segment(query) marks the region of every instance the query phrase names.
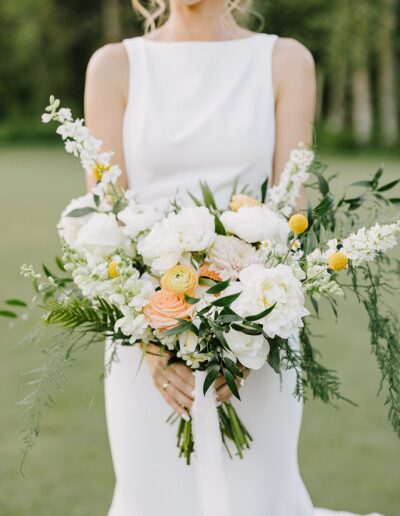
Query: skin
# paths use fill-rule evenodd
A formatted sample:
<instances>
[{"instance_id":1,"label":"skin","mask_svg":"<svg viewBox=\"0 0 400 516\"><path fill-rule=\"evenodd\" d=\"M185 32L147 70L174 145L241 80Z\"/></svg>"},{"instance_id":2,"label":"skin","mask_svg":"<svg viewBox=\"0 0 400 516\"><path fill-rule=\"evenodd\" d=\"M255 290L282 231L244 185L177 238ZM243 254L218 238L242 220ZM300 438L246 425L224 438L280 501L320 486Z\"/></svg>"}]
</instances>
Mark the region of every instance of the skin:
<instances>
[{"instance_id":1,"label":"skin","mask_svg":"<svg viewBox=\"0 0 400 516\"><path fill-rule=\"evenodd\" d=\"M316 86L314 60L310 52L298 41L288 38L279 38L275 45L273 53L273 82L275 95L276 129L276 141L273 168L274 183L278 181L280 173L289 158L290 151L303 141L307 145L312 143L316 95ZM96 51L89 62L86 78L85 99L85 113L86 123L93 135L102 140L104 144L104 149L114 149L114 162L121 166L123 173L121 181L123 187L127 188L127 179L123 151L122 134L123 118L128 96L129 74L129 65L127 53L122 43L108 44ZM230 16L228 29L219 22L224 9L224 0L170 0L170 17L163 26L145 37L159 42L182 41L214 41L245 38L255 34L239 26ZM160 356L158 347L150 346L146 358L147 363L155 385L167 403L179 414L186 415L193 403L194 375L189 368L181 364L167 365L169 354ZM227 401L232 395L223 378L216 379L215 386L218 400L222 402ZM94 182L93 178L87 178L87 186L90 191ZM244 379L250 373L246 368L242 368Z\"/></svg>"}]
</instances>

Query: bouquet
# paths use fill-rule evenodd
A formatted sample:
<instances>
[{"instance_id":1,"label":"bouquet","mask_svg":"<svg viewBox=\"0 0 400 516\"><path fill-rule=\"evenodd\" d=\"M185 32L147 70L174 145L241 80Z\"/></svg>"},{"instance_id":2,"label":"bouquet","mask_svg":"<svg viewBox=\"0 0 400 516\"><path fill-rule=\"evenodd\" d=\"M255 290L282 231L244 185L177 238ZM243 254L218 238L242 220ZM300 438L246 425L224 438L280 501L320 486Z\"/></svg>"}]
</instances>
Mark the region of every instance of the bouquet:
<instances>
[{"instance_id":1,"label":"bouquet","mask_svg":"<svg viewBox=\"0 0 400 516\"><path fill-rule=\"evenodd\" d=\"M42 118L45 123L56 121L67 152L79 158L86 172L95 176L96 184L90 193L72 201L62 213L58 228L62 246L62 258L55 259L62 273L56 276L44 265L44 276L35 272L32 266L22 266L21 273L32 280L36 293L33 303L41 303L43 326L58 325L68 337L51 346L48 353L56 375L61 363L69 361L76 351L108 338L114 348L109 368L119 345L140 346L144 357L150 344L158 348L160 355L168 351L170 362L181 361L196 372L196 403L201 403L199 392L215 404L222 443L232 457L232 446L240 458L252 440L250 432L229 401L216 408L213 383L222 374L234 396L240 399L239 388L245 368L256 370L268 364L278 375L283 369L294 368L297 378L294 396L305 400L310 396L328 402L344 399L336 373L322 364L312 343L308 306L319 316L321 299L325 299L337 317L337 298L353 292L368 314L372 348L382 375L381 389L385 389L390 421L400 435L400 370L399 321L396 313L384 307L381 297L383 290L394 288L390 277L398 275L399 263L386 254L396 245L400 222L396 217L383 224L365 222L376 219L380 208L398 205L400 199L385 196L400 180L381 185L382 169L372 179L350 185L364 191L357 197L345 195L337 200L331 191L331 179L327 179L313 151L302 145L294 149L277 185L269 188L266 180L257 198L233 184L229 206L218 206L208 185L201 182L201 199L189 193L194 205L183 205L173 199L164 214L154 206L140 204L133 190L124 191L118 184L120 168L111 164L112 153L101 152L101 142L90 135L82 120L74 120L69 109L60 107L60 102L53 97ZM28 419L24 439L26 455L39 431L40 406L49 403L49 393L37 390L23 401ZM171 415L170 422L179 420L177 437L180 455L189 463L197 445L193 436L194 415L186 411L181 416ZM295 212L302 187L313 189L318 200L302 212ZM10 306L27 306L22 300L7 300ZM1 316L16 317L15 311L3 310ZM52 378L48 366L38 372ZM368 207L369 217L361 211L362 206Z\"/></svg>"}]
</instances>

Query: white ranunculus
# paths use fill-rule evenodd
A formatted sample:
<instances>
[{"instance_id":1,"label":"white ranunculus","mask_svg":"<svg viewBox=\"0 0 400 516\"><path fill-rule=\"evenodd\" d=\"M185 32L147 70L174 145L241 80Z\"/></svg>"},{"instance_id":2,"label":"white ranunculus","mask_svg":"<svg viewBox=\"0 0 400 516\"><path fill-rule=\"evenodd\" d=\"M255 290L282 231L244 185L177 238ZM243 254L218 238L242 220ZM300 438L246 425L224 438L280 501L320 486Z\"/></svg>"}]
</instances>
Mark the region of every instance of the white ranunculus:
<instances>
[{"instance_id":1,"label":"white ranunculus","mask_svg":"<svg viewBox=\"0 0 400 516\"><path fill-rule=\"evenodd\" d=\"M95 213L86 224L82 226L77 235L75 246L78 250L83 250L89 263L95 263L100 260L113 253L124 244L124 237L114 214Z\"/></svg>"},{"instance_id":2,"label":"white ranunculus","mask_svg":"<svg viewBox=\"0 0 400 516\"><path fill-rule=\"evenodd\" d=\"M118 219L125 224L123 230L124 234L133 240L141 233L151 229L160 218L160 213L155 207L148 205L142 205L134 203L130 203L128 207L127 207L118 214Z\"/></svg>"},{"instance_id":3,"label":"white ranunculus","mask_svg":"<svg viewBox=\"0 0 400 516\"><path fill-rule=\"evenodd\" d=\"M74 247L79 230L91 219L95 212L90 213L84 216L78 217L68 217L67 215L74 210L88 207L89 208L95 208L100 211L111 210L111 206L104 201L96 208L93 197L92 193L88 193L88 194L72 200L63 211L57 227L60 237L64 239L70 247Z\"/></svg>"},{"instance_id":4,"label":"white ranunculus","mask_svg":"<svg viewBox=\"0 0 400 516\"><path fill-rule=\"evenodd\" d=\"M225 335L225 337L230 349L242 365L250 369L260 369L265 363L267 359L269 351L269 346L268 342L263 335L248 335L232 329Z\"/></svg>"},{"instance_id":5,"label":"white ranunculus","mask_svg":"<svg viewBox=\"0 0 400 516\"><path fill-rule=\"evenodd\" d=\"M218 235L208 252L208 258L211 263L211 267L215 269L224 280L231 279L237 279L241 271L252 264L260 263L260 258L255 248L243 241L233 236L224 236Z\"/></svg>"},{"instance_id":6,"label":"white ranunculus","mask_svg":"<svg viewBox=\"0 0 400 516\"><path fill-rule=\"evenodd\" d=\"M183 252L191 252L202 251L211 246L214 241L216 236L215 229L215 217L204 207L185 207L177 214L171 217L171 221L175 226L179 236Z\"/></svg>"},{"instance_id":7,"label":"white ranunculus","mask_svg":"<svg viewBox=\"0 0 400 516\"><path fill-rule=\"evenodd\" d=\"M281 264L272 268L266 268L260 265L252 265L241 272L240 277L240 283L241 295L233 303L231 308L242 317L257 315L276 303L276 305L272 312L259 321L263 326L265 333L272 338L276 336L286 339L295 334L303 325L302 318L309 314L304 305L305 301L301 283L295 276L289 266Z\"/></svg>"},{"instance_id":8,"label":"white ranunculus","mask_svg":"<svg viewBox=\"0 0 400 516\"><path fill-rule=\"evenodd\" d=\"M227 232L232 233L248 243L255 243L265 241L271 241L275 243L287 244L287 240L289 232L289 228L286 220L282 217L270 210L265 206L244 206L236 212L231 211L227 211L222 214L221 220Z\"/></svg>"}]
</instances>

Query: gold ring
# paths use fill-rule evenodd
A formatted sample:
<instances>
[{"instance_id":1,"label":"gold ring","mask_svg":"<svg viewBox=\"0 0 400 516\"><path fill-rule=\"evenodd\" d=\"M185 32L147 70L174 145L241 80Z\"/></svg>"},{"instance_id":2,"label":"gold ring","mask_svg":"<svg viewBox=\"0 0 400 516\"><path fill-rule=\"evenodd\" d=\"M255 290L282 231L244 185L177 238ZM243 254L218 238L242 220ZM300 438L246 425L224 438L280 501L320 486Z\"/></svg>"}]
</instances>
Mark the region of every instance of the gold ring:
<instances>
[{"instance_id":1,"label":"gold ring","mask_svg":"<svg viewBox=\"0 0 400 516\"><path fill-rule=\"evenodd\" d=\"M240 381L240 386L243 387L245 383L245 379L243 378L241 378Z\"/></svg>"},{"instance_id":2,"label":"gold ring","mask_svg":"<svg viewBox=\"0 0 400 516\"><path fill-rule=\"evenodd\" d=\"M169 381L165 383L162 387L163 390L165 391L168 387L170 384L170 382Z\"/></svg>"}]
</instances>

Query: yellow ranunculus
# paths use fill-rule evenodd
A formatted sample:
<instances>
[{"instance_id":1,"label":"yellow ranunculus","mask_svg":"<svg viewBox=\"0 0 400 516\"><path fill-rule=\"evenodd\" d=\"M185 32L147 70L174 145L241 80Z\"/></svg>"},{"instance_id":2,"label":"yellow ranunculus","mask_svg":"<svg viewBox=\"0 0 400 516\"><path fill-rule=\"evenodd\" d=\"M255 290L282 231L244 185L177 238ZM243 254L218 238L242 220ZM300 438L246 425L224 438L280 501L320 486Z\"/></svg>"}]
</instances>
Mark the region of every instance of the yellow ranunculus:
<instances>
[{"instance_id":1,"label":"yellow ranunculus","mask_svg":"<svg viewBox=\"0 0 400 516\"><path fill-rule=\"evenodd\" d=\"M303 233L308 227L308 220L304 215L300 214L294 214L289 220L288 224L293 233L298 235Z\"/></svg>"},{"instance_id":2,"label":"yellow ranunculus","mask_svg":"<svg viewBox=\"0 0 400 516\"><path fill-rule=\"evenodd\" d=\"M161 280L161 287L163 289L176 294L184 294L193 295L198 283L198 275L196 270L192 267L184 265L177 265L166 271Z\"/></svg>"},{"instance_id":3,"label":"yellow ranunculus","mask_svg":"<svg viewBox=\"0 0 400 516\"><path fill-rule=\"evenodd\" d=\"M112 261L108 266L108 274L111 279L114 279L118 277L119 275L117 268L117 263L114 261Z\"/></svg>"},{"instance_id":4,"label":"yellow ranunculus","mask_svg":"<svg viewBox=\"0 0 400 516\"><path fill-rule=\"evenodd\" d=\"M346 268L348 264L348 259L346 255L342 252L341 251L337 251L329 256L328 261L329 268L335 271L336 272L340 271Z\"/></svg>"},{"instance_id":5,"label":"yellow ranunculus","mask_svg":"<svg viewBox=\"0 0 400 516\"><path fill-rule=\"evenodd\" d=\"M241 208L246 206L248 207L261 205L260 201L250 196L243 194L237 194L232 196L231 202L229 203L229 207L231 211L237 211Z\"/></svg>"}]
</instances>

